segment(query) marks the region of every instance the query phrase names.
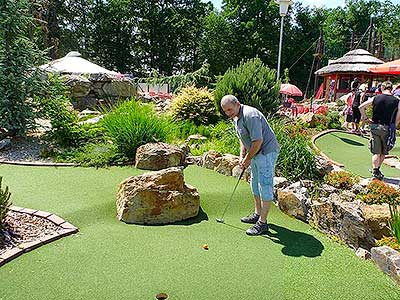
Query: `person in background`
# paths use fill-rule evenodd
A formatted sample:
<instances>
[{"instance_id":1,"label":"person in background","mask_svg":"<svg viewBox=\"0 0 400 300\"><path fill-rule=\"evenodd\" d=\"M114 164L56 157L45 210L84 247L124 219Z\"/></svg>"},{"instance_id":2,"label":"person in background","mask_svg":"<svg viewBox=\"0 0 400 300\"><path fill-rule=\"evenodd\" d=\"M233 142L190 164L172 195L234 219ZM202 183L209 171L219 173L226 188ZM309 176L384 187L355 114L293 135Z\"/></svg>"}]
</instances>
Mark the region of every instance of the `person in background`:
<instances>
[{"instance_id":1,"label":"person in background","mask_svg":"<svg viewBox=\"0 0 400 300\"><path fill-rule=\"evenodd\" d=\"M363 117L367 117L365 111L368 106L372 105L372 120L370 120L371 138L370 136L369 148L372 154L372 168L373 166L372 174L375 179L379 180L383 180L384 176L380 170L380 168L386 156L389 152L387 142L390 124L394 123L397 128L400 121L400 100L392 95L392 84L390 81L386 81L381 84L382 94L368 100L361 104L359 108Z\"/></svg>"},{"instance_id":2,"label":"person in background","mask_svg":"<svg viewBox=\"0 0 400 300\"><path fill-rule=\"evenodd\" d=\"M398 97L400 98L400 84L397 84L394 90L393 91L393 96Z\"/></svg>"}]
</instances>

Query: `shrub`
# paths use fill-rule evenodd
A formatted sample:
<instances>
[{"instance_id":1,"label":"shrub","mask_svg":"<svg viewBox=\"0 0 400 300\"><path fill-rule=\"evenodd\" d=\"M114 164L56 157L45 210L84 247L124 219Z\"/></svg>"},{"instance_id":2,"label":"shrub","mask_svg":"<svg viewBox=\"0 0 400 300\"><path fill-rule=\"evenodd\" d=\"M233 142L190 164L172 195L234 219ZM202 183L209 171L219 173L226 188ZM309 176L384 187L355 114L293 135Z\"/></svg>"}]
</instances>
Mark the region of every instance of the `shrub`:
<instances>
[{"instance_id":1,"label":"shrub","mask_svg":"<svg viewBox=\"0 0 400 300\"><path fill-rule=\"evenodd\" d=\"M241 103L255 107L264 113L268 113L277 111L279 104L279 96L280 82L276 80L276 73L274 70L270 70L259 58L249 59L247 62L242 61L236 68L229 69L217 82L214 94L216 107L220 110L220 101L224 95L229 94L235 95Z\"/></svg>"},{"instance_id":2,"label":"shrub","mask_svg":"<svg viewBox=\"0 0 400 300\"><path fill-rule=\"evenodd\" d=\"M359 178L346 171L338 171L336 172L331 172L325 176L325 181L330 185L340 189L350 189L354 184L359 182Z\"/></svg>"},{"instance_id":3,"label":"shrub","mask_svg":"<svg viewBox=\"0 0 400 300\"><path fill-rule=\"evenodd\" d=\"M191 121L176 121L175 124L175 130L174 134L176 138L185 139L190 135L199 134L208 138L211 136L212 127L210 126L205 125L201 124L202 125L197 125Z\"/></svg>"},{"instance_id":4,"label":"shrub","mask_svg":"<svg viewBox=\"0 0 400 300\"><path fill-rule=\"evenodd\" d=\"M311 143L307 135L307 131L297 124L286 124L280 119L269 117L269 124L275 133L281 149L278 158L276 166L276 173L281 176L283 176L292 181L296 181L303 179L320 180L320 176L316 164L316 157L311 147Z\"/></svg>"},{"instance_id":5,"label":"shrub","mask_svg":"<svg viewBox=\"0 0 400 300\"><path fill-rule=\"evenodd\" d=\"M40 50L29 37L28 33L35 29L33 18L31 12L31 1L25 0L0 1L0 100L0 128L6 128L11 135L22 135L35 126L35 112L32 105L31 97L37 93L41 93L43 86L41 78L41 71L37 66L44 62L45 52Z\"/></svg>"},{"instance_id":6,"label":"shrub","mask_svg":"<svg viewBox=\"0 0 400 300\"><path fill-rule=\"evenodd\" d=\"M199 155L212 149L221 153L229 153L235 155L240 155L240 146L238 138L236 134L234 126L232 122L219 121L216 125L209 126L210 132L209 140L199 145L195 148L191 149L191 153L195 155Z\"/></svg>"},{"instance_id":7,"label":"shrub","mask_svg":"<svg viewBox=\"0 0 400 300\"><path fill-rule=\"evenodd\" d=\"M340 114L337 112L332 111L328 111L327 118L327 128L330 129L341 129L342 127L342 125L340 119Z\"/></svg>"},{"instance_id":8,"label":"shrub","mask_svg":"<svg viewBox=\"0 0 400 300\"><path fill-rule=\"evenodd\" d=\"M360 194L359 196L361 200L368 204L381 204L385 203L389 204L389 206L391 217L390 226L392 235L397 238L397 240L400 244L400 191L392 187L381 181L375 180L372 180L367 187L369 193Z\"/></svg>"},{"instance_id":9,"label":"shrub","mask_svg":"<svg viewBox=\"0 0 400 300\"><path fill-rule=\"evenodd\" d=\"M82 147L68 151L63 152L55 157L56 160L66 162L74 162L86 167L104 167L112 165L119 165L127 162L128 159L122 155L118 153L118 149L114 144L110 143L100 143L96 144L88 143Z\"/></svg>"},{"instance_id":10,"label":"shrub","mask_svg":"<svg viewBox=\"0 0 400 300\"><path fill-rule=\"evenodd\" d=\"M214 103L213 95L209 92L207 88L198 88L191 86L182 89L180 93L175 98L172 104L171 110L172 116L174 120L182 121L186 120L191 121L197 125L204 124L212 124L216 123L219 117L216 109Z\"/></svg>"},{"instance_id":11,"label":"shrub","mask_svg":"<svg viewBox=\"0 0 400 300\"><path fill-rule=\"evenodd\" d=\"M175 127L171 121L163 117L158 117L155 112L153 106L149 104L145 104L135 100L131 100L120 104L113 108L111 112L104 117L101 123L105 128L107 132L114 142L117 147L119 152L130 159L134 158L138 147L149 142L159 142L166 141L172 132L176 132Z\"/></svg>"},{"instance_id":12,"label":"shrub","mask_svg":"<svg viewBox=\"0 0 400 300\"><path fill-rule=\"evenodd\" d=\"M6 216L8 211L11 204L9 201L11 195L7 186L3 191L2 186L2 177L0 177L0 229L3 229L4 227L4 220Z\"/></svg>"}]
</instances>

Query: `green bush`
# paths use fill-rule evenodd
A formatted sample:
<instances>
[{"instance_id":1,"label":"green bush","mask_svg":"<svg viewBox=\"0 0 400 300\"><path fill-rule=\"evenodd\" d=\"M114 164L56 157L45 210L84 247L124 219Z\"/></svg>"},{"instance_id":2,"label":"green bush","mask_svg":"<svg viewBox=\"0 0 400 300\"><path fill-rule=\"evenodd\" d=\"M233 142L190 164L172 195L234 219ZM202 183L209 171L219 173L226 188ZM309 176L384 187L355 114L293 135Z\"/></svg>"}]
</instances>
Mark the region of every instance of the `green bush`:
<instances>
[{"instance_id":1,"label":"green bush","mask_svg":"<svg viewBox=\"0 0 400 300\"><path fill-rule=\"evenodd\" d=\"M45 51L41 51L29 36L29 32L35 31L35 22L31 14L32 5L32 1L24 0L0 1L0 112L0 128L5 128L12 135L23 135L29 130L35 128L35 112L32 101L32 97L36 94L41 93L44 89L44 83L41 77L43 72L37 66L41 65L45 60Z\"/></svg>"},{"instance_id":2,"label":"green bush","mask_svg":"<svg viewBox=\"0 0 400 300\"><path fill-rule=\"evenodd\" d=\"M131 100L122 103L113 108L111 112L105 116L101 122L110 137L111 137L118 149L119 153L130 159L134 159L137 147L150 142L163 142L167 140L172 132L176 132L174 124L169 120L161 116L157 116L152 105L139 102L140 101Z\"/></svg>"},{"instance_id":3,"label":"green bush","mask_svg":"<svg viewBox=\"0 0 400 300\"><path fill-rule=\"evenodd\" d=\"M220 110L220 102L223 96L229 94L235 95L241 103L255 107L264 113L276 112L280 103L279 96L280 82L276 80L276 73L274 70L270 70L258 57L245 62L243 61L235 68L229 69L217 82L214 94L216 107Z\"/></svg>"},{"instance_id":4,"label":"green bush","mask_svg":"<svg viewBox=\"0 0 400 300\"><path fill-rule=\"evenodd\" d=\"M82 166L89 167L104 167L112 165L120 165L125 163L129 160L119 153L117 148L114 144L110 143L97 143L99 144L88 143L82 147L68 151L59 154L54 158L58 161L67 162L71 162L76 163Z\"/></svg>"},{"instance_id":5,"label":"green bush","mask_svg":"<svg viewBox=\"0 0 400 300\"><path fill-rule=\"evenodd\" d=\"M175 130L174 134L176 138L182 139L185 140L188 136L192 135L199 134L208 138L211 136L211 126L203 125L204 124L198 125L197 125L191 121L175 121Z\"/></svg>"},{"instance_id":6,"label":"green bush","mask_svg":"<svg viewBox=\"0 0 400 300\"><path fill-rule=\"evenodd\" d=\"M392 235L396 238L400 246L400 192L396 189L381 181L376 180L372 180L367 186L368 192L359 194L358 197L363 201L368 204L381 204L385 203L389 204L390 214L391 215L390 226Z\"/></svg>"},{"instance_id":7,"label":"green bush","mask_svg":"<svg viewBox=\"0 0 400 300\"><path fill-rule=\"evenodd\" d=\"M4 220L6 216L8 211L11 204L9 201L11 195L7 186L3 191L2 186L2 177L0 177L0 230L4 228Z\"/></svg>"},{"instance_id":8,"label":"green bush","mask_svg":"<svg viewBox=\"0 0 400 300\"><path fill-rule=\"evenodd\" d=\"M239 140L236 134L234 126L232 122L228 122L220 121L215 125L209 126L211 133L208 140L197 147L190 150L193 155L200 155L210 150L214 150L223 153L229 153L235 155L240 155L240 145Z\"/></svg>"},{"instance_id":9,"label":"green bush","mask_svg":"<svg viewBox=\"0 0 400 300\"><path fill-rule=\"evenodd\" d=\"M296 181L302 179L321 180L320 175L317 169L316 160L316 156L311 147L311 142L305 130L300 126L296 124L286 124L280 119L269 117L269 122L276 135L279 144L281 148L276 167L276 174L285 177L289 180Z\"/></svg>"},{"instance_id":10,"label":"green bush","mask_svg":"<svg viewBox=\"0 0 400 300\"><path fill-rule=\"evenodd\" d=\"M342 128L342 124L340 120L340 116L339 112L332 111L328 111L327 118L327 128L330 129L340 129Z\"/></svg>"},{"instance_id":11,"label":"green bush","mask_svg":"<svg viewBox=\"0 0 400 300\"><path fill-rule=\"evenodd\" d=\"M216 123L219 117L216 110L212 93L206 88L198 88L191 86L182 89L178 95L174 99L171 108L171 113L174 120L182 121L186 120L191 121L197 125L204 124L212 124Z\"/></svg>"},{"instance_id":12,"label":"green bush","mask_svg":"<svg viewBox=\"0 0 400 300\"><path fill-rule=\"evenodd\" d=\"M359 182L359 178L358 177L353 175L348 172L344 171L340 171L336 172L331 172L325 176L325 180L328 184L341 189L350 189L354 184Z\"/></svg>"}]
</instances>

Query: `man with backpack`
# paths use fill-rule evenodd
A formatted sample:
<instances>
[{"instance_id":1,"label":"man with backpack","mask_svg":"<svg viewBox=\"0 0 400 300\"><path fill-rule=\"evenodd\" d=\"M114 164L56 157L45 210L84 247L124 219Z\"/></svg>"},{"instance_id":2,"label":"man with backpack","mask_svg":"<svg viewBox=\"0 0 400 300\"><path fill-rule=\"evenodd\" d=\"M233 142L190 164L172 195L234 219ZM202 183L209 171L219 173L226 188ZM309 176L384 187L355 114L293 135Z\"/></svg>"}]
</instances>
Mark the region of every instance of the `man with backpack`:
<instances>
[{"instance_id":1,"label":"man with backpack","mask_svg":"<svg viewBox=\"0 0 400 300\"><path fill-rule=\"evenodd\" d=\"M400 121L400 101L391 94L393 86L390 81L386 81L381 84L382 94L376 96L359 105L359 109L363 117L366 117L365 109L372 104L373 109L372 112L372 120L369 120L371 132L371 136L369 144L369 148L372 154L372 165L373 169L372 172L374 179L383 180L384 176L380 170L380 168L386 156L394 145L396 129Z\"/></svg>"}]
</instances>

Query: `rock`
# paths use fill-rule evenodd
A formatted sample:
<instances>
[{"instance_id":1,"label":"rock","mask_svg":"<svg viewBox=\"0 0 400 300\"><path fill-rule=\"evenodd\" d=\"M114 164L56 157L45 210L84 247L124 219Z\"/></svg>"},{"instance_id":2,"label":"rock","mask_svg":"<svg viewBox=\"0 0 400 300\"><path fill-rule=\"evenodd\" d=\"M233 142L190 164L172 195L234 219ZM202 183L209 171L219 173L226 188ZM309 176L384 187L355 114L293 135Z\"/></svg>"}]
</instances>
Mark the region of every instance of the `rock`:
<instances>
[{"instance_id":1,"label":"rock","mask_svg":"<svg viewBox=\"0 0 400 300\"><path fill-rule=\"evenodd\" d=\"M316 156L316 164L318 172L323 176L328 174L333 171L333 165L323 157L321 156Z\"/></svg>"},{"instance_id":2,"label":"rock","mask_svg":"<svg viewBox=\"0 0 400 300\"><path fill-rule=\"evenodd\" d=\"M353 202L355 200L356 196L356 194L355 194L351 191L347 190L343 190L341 194L340 193L340 197L341 201L348 202Z\"/></svg>"},{"instance_id":3,"label":"rock","mask_svg":"<svg viewBox=\"0 0 400 300\"><path fill-rule=\"evenodd\" d=\"M216 151L212 150L209 150L207 153L203 154L203 158L202 160L203 164L202 167L214 170L216 159L223 156L222 155Z\"/></svg>"},{"instance_id":4,"label":"rock","mask_svg":"<svg viewBox=\"0 0 400 300\"><path fill-rule=\"evenodd\" d=\"M87 96L90 92L91 88L91 81L86 78L82 76L76 75L64 75L60 77L64 82L70 89L70 91L73 97L83 97Z\"/></svg>"},{"instance_id":5,"label":"rock","mask_svg":"<svg viewBox=\"0 0 400 300\"><path fill-rule=\"evenodd\" d=\"M146 224L167 224L197 216L200 205L200 196L195 188L185 184L182 170L179 168L169 168L160 171L147 173L142 175L130 177L123 181L119 186L116 203L117 209L117 218L127 223Z\"/></svg>"},{"instance_id":6,"label":"rock","mask_svg":"<svg viewBox=\"0 0 400 300\"><path fill-rule=\"evenodd\" d=\"M101 114L100 112L94 110L86 109L78 113L78 118L83 118L88 116L91 115L97 116Z\"/></svg>"},{"instance_id":7,"label":"rock","mask_svg":"<svg viewBox=\"0 0 400 300\"><path fill-rule=\"evenodd\" d=\"M232 176L232 170L235 166L239 164L239 157L229 154L224 154L224 155L215 159L215 165L214 170L218 172L227 176Z\"/></svg>"},{"instance_id":8,"label":"rock","mask_svg":"<svg viewBox=\"0 0 400 300\"><path fill-rule=\"evenodd\" d=\"M0 141L0 151L2 151L9 150L11 147L11 139L7 138L6 138Z\"/></svg>"},{"instance_id":9,"label":"rock","mask_svg":"<svg viewBox=\"0 0 400 300\"><path fill-rule=\"evenodd\" d=\"M194 134L196 135L192 135L188 136L186 140L185 139L185 143L189 144L194 143L202 142L206 140L207 140L207 138L199 134Z\"/></svg>"},{"instance_id":10,"label":"rock","mask_svg":"<svg viewBox=\"0 0 400 300\"><path fill-rule=\"evenodd\" d=\"M298 194L291 191L284 189L286 190L278 190L277 194L278 196L278 205L281 211L289 215L301 220L306 221L308 212L307 210L306 203L307 198L301 194Z\"/></svg>"},{"instance_id":11,"label":"rock","mask_svg":"<svg viewBox=\"0 0 400 300\"><path fill-rule=\"evenodd\" d=\"M202 156L187 156L186 159L186 164L189 165L196 165L201 166L202 164Z\"/></svg>"},{"instance_id":12,"label":"rock","mask_svg":"<svg viewBox=\"0 0 400 300\"><path fill-rule=\"evenodd\" d=\"M391 235L390 230L389 223L390 217L391 219L389 207L387 204L383 205L365 205L361 204L361 209L371 231L375 239L379 240L380 239L386 236L387 237Z\"/></svg>"},{"instance_id":13,"label":"rock","mask_svg":"<svg viewBox=\"0 0 400 300\"><path fill-rule=\"evenodd\" d=\"M338 237L347 244L355 249L362 247L366 249L369 249L375 245L375 240L369 227L366 220L364 218L358 202L327 201L328 202L322 203L314 202L311 206L313 219L313 223L322 231L332 234Z\"/></svg>"},{"instance_id":14,"label":"rock","mask_svg":"<svg viewBox=\"0 0 400 300\"><path fill-rule=\"evenodd\" d=\"M361 258L362 259L367 260L371 258L371 253L367 250L363 248L362 249L361 247L357 249L356 253L357 257Z\"/></svg>"},{"instance_id":15,"label":"rock","mask_svg":"<svg viewBox=\"0 0 400 300\"><path fill-rule=\"evenodd\" d=\"M329 197L329 195L336 192L337 190L336 188L332 186L327 184L323 184L320 189L320 196L323 197Z\"/></svg>"},{"instance_id":16,"label":"rock","mask_svg":"<svg viewBox=\"0 0 400 300\"><path fill-rule=\"evenodd\" d=\"M249 166L245 171L242 177L242 181L243 180L247 182L250 182L251 174L251 167ZM232 176L238 178L239 178L240 175L242 171L242 168L238 165L236 165L232 170Z\"/></svg>"},{"instance_id":17,"label":"rock","mask_svg":"<svg viewBox=\"0 0 400 300\"><path fill-rule=\"evenodd\" d=\"M131 82L128 80L115 80L108 82L104 83L103 87L102 88L103 91L105 96L118 97L131 97L136 96L137 92L136 86Z\"/></svg>"},{"instance_id":18,"label":"rock","mask_svg":"<svg viewBox=\"0 0 400 300\"><path fill-rule=\"evenodd\" d=\"M354 183L351 189L352 192L357 195L357 194L361 193L365 193L367 192L366 188L361 185L356 183L355 185Z\"/></svg>"},{"instance_id":19,"label":"rock","mask_svg":"<svg viewBox=\"0 0 400 300\"><path fill-rule=\"evenodd\" d=\"M171 167L180 166L184 165L185 159L185 155L183 150L178 147L170 145L163 143L149 143L138 147L136 154L136 163L135 167L140 169L151 170L159 170Z\"/></svg>"},{"instance_id":20,"label":"rock","mask_svg":"<svg viewBox=\"0 0 400 300\"><path fill-rule=\"evenodd\" d=\"M381 247L375 247L371 249L371 256L373 260L379 267L382 271L389 275L400 285L400 253L397 251L387 246L383 246Z\"/></svg>"},{"instance_id":21,"label":"rock","mask_svg":"<svg viewBox=\"0 0 400 300\"><path fill-rule=\"evenodd\" d=\"M95 124L97 123L104 118L104 115L99 115L101 116L98 116L88 119L84 121L78 122L79 125L84 124Z\"/></svg>"},{"instance_id":22,"label":"rock","mask_svg":"<svg viewBox=\"0 0 400 300\"><path fill-rule=\"evenodd\" d=\"M274 177L274 187L278 189L287 187L289 183L289 182L286 178L282 177Z\"/></svg>"}]
</instances>

